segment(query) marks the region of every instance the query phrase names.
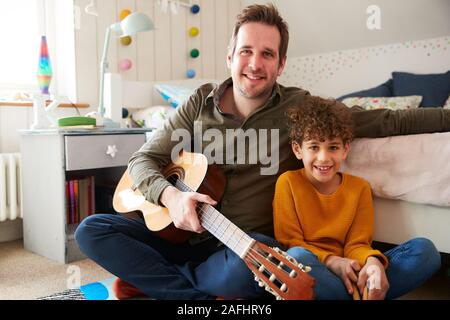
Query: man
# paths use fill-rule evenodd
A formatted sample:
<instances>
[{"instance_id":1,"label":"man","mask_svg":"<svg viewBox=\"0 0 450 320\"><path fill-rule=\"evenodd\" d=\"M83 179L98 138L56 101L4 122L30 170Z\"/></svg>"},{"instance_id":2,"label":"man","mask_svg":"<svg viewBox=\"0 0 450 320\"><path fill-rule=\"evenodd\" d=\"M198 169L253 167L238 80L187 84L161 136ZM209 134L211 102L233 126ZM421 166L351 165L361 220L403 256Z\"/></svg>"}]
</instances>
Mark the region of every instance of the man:
<instances>
[{"instance_id":1,"label":"man","mask_svg":"<svg viewBox=\"0 0 450 320\"><path fill-rule=\"evenodd\" d=\"M85 219L76 230L76 240L85 254L121 279L116 284L117 291L135 287L148 296L158 299L212 299L218 296L229 298L260 298L265 291L257 285L250 271L239 257L207 233L200 224L195 208L199 201L213 205L230 220L254 238L271 246L280 246L273 238L272 202L276 178L285 171L300 168L290 147L286 113L289 106L298 105L310 98L309 92L296 88L286 88L275 83L285 66L289 35L286 24L272 5L250 5L237 18L226 61L231 71L231 78L219 85L208 84L201 87L170 118L162 129L155 132L151 140L132 156L129 163L129 171L134 183L150 202L167 207L175 227L196 233L188 242L182 245L173 245L148 231L143 221L112 215L94 215ZM210 144L211 136L204 135L199 143L196 135L197 127L202 132L215 128L226 140L215 144L215 161L226 175L227 185L222 199L213 199L207 195L191 192L181 192L170 184L159 171L170 162L173 149L179 147L179 140L172 138L181 131L189 133L197 148L189 151L201 151ZM450 113L439 110L422 110L407 112L393 112L386 110L354 111L355 137L374 137L450 130ZM235 155L235 142L242 141L242 137L258 137L256 143L244 143L245 148L238 147ZM260 151L269 149L268 153L261 155ZM253 162L256 152L258 161Z\"/></svg>"}]
</instances>

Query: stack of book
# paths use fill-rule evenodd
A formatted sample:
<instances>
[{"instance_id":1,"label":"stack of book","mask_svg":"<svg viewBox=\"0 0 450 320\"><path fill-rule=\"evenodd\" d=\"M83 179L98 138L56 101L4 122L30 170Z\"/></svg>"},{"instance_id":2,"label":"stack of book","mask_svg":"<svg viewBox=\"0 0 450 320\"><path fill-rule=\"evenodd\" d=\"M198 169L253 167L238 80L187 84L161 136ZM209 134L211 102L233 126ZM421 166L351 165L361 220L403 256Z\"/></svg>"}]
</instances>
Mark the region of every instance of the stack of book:
<instances>
[{"instance_id":1,"label":"stack of book","mask_svg":"<svg viewBox=\"0 0 450 320\"><path fill-rule=\"evenodd\" d=\"M65 182L66 186L66 214L67 224L77 224L83 220L86 217L93 214L95 211L95 187L94 176L87 176L82 178L74 179Z\"/></svg>"}]
</instances>

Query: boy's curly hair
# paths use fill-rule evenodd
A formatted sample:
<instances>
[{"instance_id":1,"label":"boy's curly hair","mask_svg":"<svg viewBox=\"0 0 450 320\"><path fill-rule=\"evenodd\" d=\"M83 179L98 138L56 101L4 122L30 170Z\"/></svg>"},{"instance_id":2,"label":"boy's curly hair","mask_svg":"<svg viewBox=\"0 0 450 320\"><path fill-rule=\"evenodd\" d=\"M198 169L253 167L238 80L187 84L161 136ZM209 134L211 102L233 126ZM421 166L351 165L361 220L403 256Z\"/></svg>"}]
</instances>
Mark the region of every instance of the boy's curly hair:
<instances>
[{"instance_id":1,"label":"boy's curly hair","mask_svg":"<svg viewBox=\"0 0 450 320\"><path fill-rule=\"evenodd\" d=\"M326 99L312 96L300 105L290 108L287 114L291 141L301 145L304 141L313 140L323 141L329 139L341 138L344 144L351 142L353 138L353 122L351 112L349 108L333 99Z\"/></svg>"}]
</instances>

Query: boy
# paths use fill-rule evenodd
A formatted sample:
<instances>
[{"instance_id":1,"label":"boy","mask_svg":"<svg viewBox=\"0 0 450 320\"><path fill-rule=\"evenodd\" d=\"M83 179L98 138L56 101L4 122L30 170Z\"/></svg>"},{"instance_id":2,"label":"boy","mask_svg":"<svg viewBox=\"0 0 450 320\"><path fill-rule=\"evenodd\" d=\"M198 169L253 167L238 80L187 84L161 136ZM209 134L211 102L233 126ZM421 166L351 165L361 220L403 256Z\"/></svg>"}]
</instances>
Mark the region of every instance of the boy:
<instances>
[{"instance_id":1,"label":"boy","mask_svg":"<svg viewBox=\"0 0 450 320\"><path fill-rule=\"evenodd\" d=\"M374 216L370 186L368 182L360 178L339 172L341 162L347 157L352 139L352 118L350 110L333 100L326 100L313 96L306 104L290 109L288 113L292 149L297 159L303 161L304 169L289 171L281 175L277 181L273 203L275 236L278 241L289 248L288 254L304 264L312 267L311 275L316 278L316 299L350 299L355 289L362 293L367 286L369 299L395 298L417 287L427 280L440 266L440 255L429 239L418 238L411 240L388 251L383 254L371 247Z\"/></svg>"}]
</instances>

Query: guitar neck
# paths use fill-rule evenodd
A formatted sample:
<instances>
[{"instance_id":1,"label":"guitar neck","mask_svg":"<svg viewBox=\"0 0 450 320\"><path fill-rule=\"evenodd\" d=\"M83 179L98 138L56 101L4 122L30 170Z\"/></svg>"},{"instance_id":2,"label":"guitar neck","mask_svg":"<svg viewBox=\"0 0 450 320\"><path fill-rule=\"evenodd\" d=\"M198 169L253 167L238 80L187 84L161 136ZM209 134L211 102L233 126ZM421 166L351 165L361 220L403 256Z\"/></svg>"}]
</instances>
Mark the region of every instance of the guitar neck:
<instances>
[{"instance_id":1,"label":"guitar neck","mask_svg":"<svg viewBox=\"0 0 450 320\"><path fill-rule=\"evenodd\" d=\"M223 243L243 259L254 242L255 240L253 239L213 207L202 202L198 207L199 217L201 225Z\"/></svg>"},{"instance_id":2,"label":"guitar neck","mask_svg":"<svg viewBox=\"0 0 450 320\"><path fill-rule=\"evenodd\" d=\"M255 241L222 214L209 204L203 203L198 203L197 210L201 225L219 240L243 259ZM177 188L182 191L187 191L191 192L194 191L181 180L177 180L174 185Z\"/></svg>"}]
</instances>

